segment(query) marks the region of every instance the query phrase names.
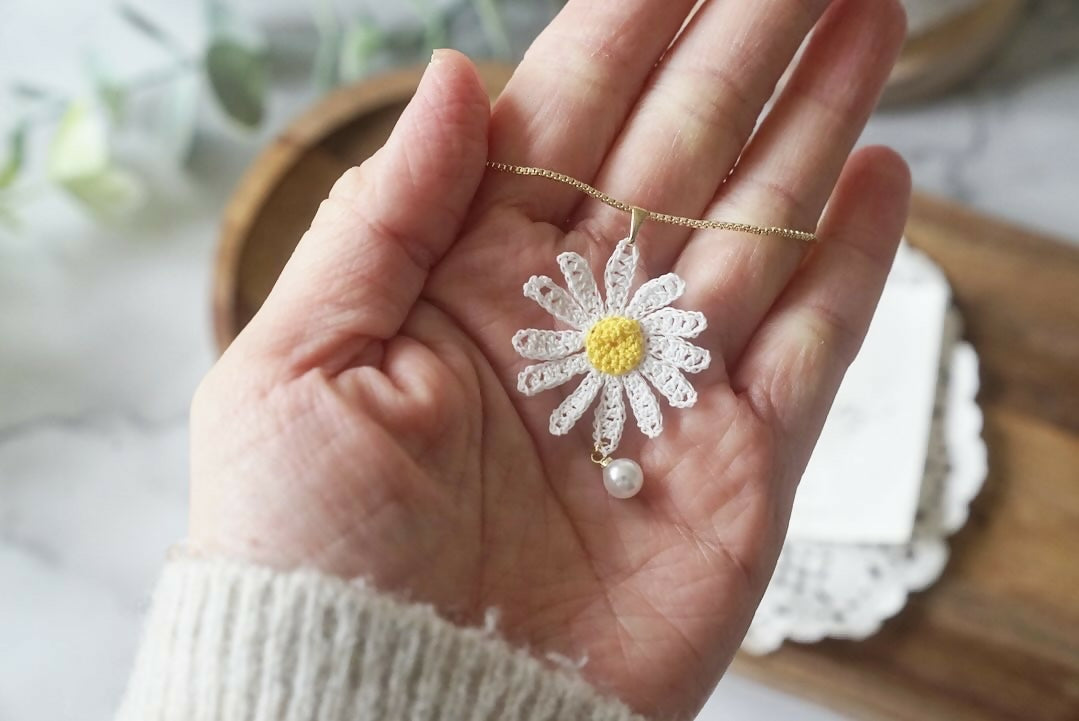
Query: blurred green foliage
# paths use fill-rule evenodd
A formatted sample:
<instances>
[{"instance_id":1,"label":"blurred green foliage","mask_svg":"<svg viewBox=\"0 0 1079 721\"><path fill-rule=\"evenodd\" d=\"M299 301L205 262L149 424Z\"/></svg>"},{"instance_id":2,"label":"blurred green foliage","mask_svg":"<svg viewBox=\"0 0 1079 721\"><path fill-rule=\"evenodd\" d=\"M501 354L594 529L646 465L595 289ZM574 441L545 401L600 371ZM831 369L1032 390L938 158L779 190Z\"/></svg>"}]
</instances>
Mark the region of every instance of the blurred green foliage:
<instances>
[{"instance_id":1,"label":"blurred green foliage","mask_svg":"<svg viewBox=\"0 0 1079 721\"><path fill-rule=\"evenodd\" d=\"M28 174L28 139L31 132L51 131L43 164L43 179L78 200L94 217L116 220L138 205L147 194L140 179L117 158L113 141L125 131L125 114L133 95L155 93L162 97L155 147L181 165L188 159L206 89L219 110L240 129L255 129L263 123L272 81L272 48L261 30L236 12L226 0L203 0L208 38L200 52L192 53L157 21L131 5L120 3L117 14L134 30L161 47L169 62L156 72L126 81L117 80L94 54L88 64L91 90L85 97L63 98L27 83L12 86L11 93L22 100L23 114L7 120L7 137L0 137L0 224L16 227L15 199ZM481 30L491 56L513 58L514 50L505 26L500 0L464 0L436 6L432 0L409 0L416 22L410 26L384 28L368 12L341 13L332 0L314 2L311 21L315 30L310 56L312 83L319 93L356 80L391 63L424 58L435 48L454 45L453 29L466 13Z\"/></svg>"}]
</instances>

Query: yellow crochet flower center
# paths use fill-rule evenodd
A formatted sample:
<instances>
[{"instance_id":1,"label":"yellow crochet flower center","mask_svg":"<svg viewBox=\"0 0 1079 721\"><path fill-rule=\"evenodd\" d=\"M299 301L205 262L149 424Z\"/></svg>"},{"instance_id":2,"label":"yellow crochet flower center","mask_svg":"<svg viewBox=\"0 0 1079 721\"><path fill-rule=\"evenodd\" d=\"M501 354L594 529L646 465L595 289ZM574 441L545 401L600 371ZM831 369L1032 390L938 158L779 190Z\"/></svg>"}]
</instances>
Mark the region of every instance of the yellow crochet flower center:
<instances>
[{"instance_id":1,"label":"yellow crochet flower center","mask_svg":"<svg viewBox=\"0 0 1079 721\"><path fill-rule=\"evenodd\" d=\"M609 375L622 375L636 368L643 358L645 349L644 335L640 323L636 320L620 316L609 316L599 320L588 330L585 340L585 347L589 361L594 368Z\"/></svg>"}]
</instances>

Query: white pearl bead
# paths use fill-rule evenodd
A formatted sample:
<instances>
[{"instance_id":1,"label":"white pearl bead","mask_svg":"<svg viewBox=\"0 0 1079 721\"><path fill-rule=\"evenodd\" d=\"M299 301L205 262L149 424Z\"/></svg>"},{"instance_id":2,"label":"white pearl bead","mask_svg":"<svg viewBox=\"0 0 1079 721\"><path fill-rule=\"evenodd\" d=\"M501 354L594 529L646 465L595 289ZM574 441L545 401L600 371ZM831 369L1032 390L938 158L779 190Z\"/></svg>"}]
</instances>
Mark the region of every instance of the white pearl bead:
<instances>
[{"instance_id":1,"label":"white pearl bead","mask_svg":"<svg viewBox=\"0 0 1079 721\"><path fill-rule=\"evenodd\" d=\"M615 498L624 499L634 496L641 490L643 483L643 472L640 466L634 461L630 459L615 459L603 468L603 477L604 485L609 494Z\"/></svg>"}]
</instances>

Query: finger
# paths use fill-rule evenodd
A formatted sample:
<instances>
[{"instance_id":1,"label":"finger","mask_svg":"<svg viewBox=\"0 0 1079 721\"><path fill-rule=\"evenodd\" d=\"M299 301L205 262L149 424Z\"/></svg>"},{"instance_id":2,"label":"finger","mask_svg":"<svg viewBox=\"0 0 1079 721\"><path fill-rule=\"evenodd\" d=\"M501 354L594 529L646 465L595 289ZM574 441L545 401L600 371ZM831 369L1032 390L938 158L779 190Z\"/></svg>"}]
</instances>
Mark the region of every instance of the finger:
<instances>
[{"instance_id":1,"label":"finger","mask_svg":"<svg viewBox=\"0 0 1079 721\"><path fill-rule=\"evenodd\" d=\"M782 74L829 0L765 0L757 2L714 2L705 4L652 74L643 93L596 179L599 186L614 196L641 207L662 212L699 217L734 164ZM668 268L689 234L683 228L648 224L645 236L653 251L649 260L654 268ZM627 222L623 213L594 203L584 203L579 218L590 233L601 238L617 237Z\"/></svg>"},{"instance_id":2,"label":"finger","mask_svg":"<svg viewBox=\"0 0 1079 721\"><path fill-rule=\"evenodd\" d=\"M489 99L470 60L455 51L438 51L433 57L414 96L384 146L360 166L350 169L336 182L264 304L240 337L262 350L283 357L294 370L345 363L365 349L368 341L388 338L396 333L423 287L429 268L443 255L453 241L484 171L489 113Z\"/></svg>"},{"instance_id":3,"label":"finger","mask_svg":"<svg viewBox=\"0 0 1079 721\"><path fill-rule=\"evenodd\" d=\"M744 393L759 415L775 429L777 447L790 449L787 460L794 465L796 478L805 466L846 369L860 348L881 293L905 223L910 195L910 174L904 161L892 150L874 146L856 153L847 164L821 227L821 243L816 246L751 341L732 381L732 387Z\"/></svg>"},{"instance_id":4,"label":"finger","mask_svg":"<svg viewBox=\"0 0 1079 721\"><path fill-rule=\"evenodd\" d=\"M678 31L695 0L571 0L532 44L493 108L491 120L491 159L504 162L545 167L588 181L592 179L644 83L646 77ZM561 224L579 197L575 190L531 178L497 176L499 182L483 189L480 206L509 201L525 209L531 218Z\"/></svg>"},{"instance_id":5,"label":"finger","mask_svg":"<svg viewBox=\"0 0 1079 721\"><path fill-rule=\"evenodd\" d=\"M828 9L792 75L708 213L709 217L810 230L816 227L818 218L851 151L878 99L906 34L904 12L896 0L841 0ZM734 363L754 329L797 268L807 250L805 244L779 237L702 232L694 236L678 262L690 289L700 289L688 298L710 317L723 317L717 328L718 346L728 363Z\"/></svg>"}]
</instances>

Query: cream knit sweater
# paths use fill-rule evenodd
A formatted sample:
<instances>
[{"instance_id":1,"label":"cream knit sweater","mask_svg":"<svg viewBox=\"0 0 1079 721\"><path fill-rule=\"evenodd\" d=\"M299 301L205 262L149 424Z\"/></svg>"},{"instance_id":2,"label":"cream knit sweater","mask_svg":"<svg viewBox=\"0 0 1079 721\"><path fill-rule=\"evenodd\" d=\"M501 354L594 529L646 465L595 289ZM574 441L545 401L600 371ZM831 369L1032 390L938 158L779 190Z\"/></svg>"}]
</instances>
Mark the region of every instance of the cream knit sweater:
<instances>
[{"instance_id":1,"label":"cream knit sweater","mask_svg":"<svg viewBox=\"0 0 1079 721\"><path fill-rule=\"evenodd\" d=\"M168 562L154 594L141 647L117 721L394 721L398 720L599 721L644 721L616 700L604 698L578 677L548 667L484 629L458 627L443 619L429 606L405 603L364 586L308 570L282 572L236 562L179 557Z\"/></svg>"}]
</instances>

